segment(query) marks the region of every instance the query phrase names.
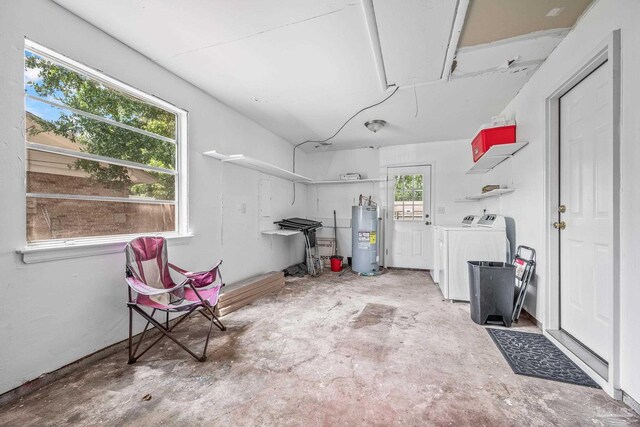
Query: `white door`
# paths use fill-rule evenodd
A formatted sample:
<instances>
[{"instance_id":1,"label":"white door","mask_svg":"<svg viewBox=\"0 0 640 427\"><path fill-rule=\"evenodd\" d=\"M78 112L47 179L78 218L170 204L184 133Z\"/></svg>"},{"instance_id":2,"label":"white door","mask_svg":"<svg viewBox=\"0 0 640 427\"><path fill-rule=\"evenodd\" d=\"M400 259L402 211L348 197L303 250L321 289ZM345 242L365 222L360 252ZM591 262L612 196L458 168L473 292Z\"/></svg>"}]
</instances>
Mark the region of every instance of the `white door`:
<instances>
[{"instance_id":1,"label":"white door","mask_svg":"<svg viewBox=\"0 0 640 427\"><path fill-rule=\"evenodd\" d=\"M613 119L609 65L608 61L560 98L560 203L559 212L566 208L564 213L559 213L559 221L566 223L566 228L560 231L560 327L607 362L610 358L611 338L613 278L613 156L612 125Z\"/></svg>"},{"instance_id":2,"label":"white door","mask_svg":"<svg viewBox=\"0 0 640 427\"><path fill-rule=\"evenodd\" d=\"M391 167L387 168L388 192L387 231L385 252L386 258L385 264L390 267L424 269L433 269L433 228L428 226L431 222L431 167L427 166Z\"/></svg>"}]
</instances>

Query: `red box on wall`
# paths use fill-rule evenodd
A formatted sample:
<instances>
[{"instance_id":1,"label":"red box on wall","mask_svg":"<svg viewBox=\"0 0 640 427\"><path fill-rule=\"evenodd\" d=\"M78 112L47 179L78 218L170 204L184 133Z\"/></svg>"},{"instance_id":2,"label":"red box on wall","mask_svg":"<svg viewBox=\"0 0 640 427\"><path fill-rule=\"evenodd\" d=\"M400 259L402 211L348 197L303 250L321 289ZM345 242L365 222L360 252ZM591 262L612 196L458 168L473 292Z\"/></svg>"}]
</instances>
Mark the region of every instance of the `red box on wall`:
<instances>
[{"instance_id":1,"label":"red box on wall","mask_svg":"<svg viewBox=\"0 0 640 427\"><path fill-rule=\"evenodd\" d=\"M494 127L480 130L472 142L473 161L476 162L488 151L491 146L502 144L507 144L516 142L516 125L510 125L506 126Z\"/></svg>"}]
</instances>

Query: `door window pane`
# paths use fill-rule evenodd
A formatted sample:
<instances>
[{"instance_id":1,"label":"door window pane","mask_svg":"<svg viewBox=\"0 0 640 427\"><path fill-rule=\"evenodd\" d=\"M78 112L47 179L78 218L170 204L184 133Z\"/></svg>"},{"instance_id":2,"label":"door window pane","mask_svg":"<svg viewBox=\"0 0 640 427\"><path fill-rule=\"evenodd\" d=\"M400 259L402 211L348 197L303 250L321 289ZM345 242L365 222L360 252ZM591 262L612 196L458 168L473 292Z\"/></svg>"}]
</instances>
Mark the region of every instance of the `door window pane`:
<instances>
[{"instance_id":1,"label":"door window pane","mask_svg":"<svg viewBox=\"0 0 640 427\"><path fill-rule=\"evenodd\" d=\"M394 205L394 220L405 221L422 220L424 212L424 180L422 174L409 174L407 175L399 175L395 176Z\"/></svg>"}]
</instances>

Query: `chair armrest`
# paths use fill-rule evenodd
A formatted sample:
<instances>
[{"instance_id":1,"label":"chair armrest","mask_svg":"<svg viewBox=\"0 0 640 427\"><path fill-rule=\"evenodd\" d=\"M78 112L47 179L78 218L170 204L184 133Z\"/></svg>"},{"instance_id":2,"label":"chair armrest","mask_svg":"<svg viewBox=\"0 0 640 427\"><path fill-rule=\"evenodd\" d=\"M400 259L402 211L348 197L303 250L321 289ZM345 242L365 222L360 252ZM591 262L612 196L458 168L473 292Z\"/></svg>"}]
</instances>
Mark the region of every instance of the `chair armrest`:
<instances>
[{"instance_id":1,"label":"chair armrest","mask_svg":"<svg viewBox=\"0 0 640 427\"><path fill-rule=\"evenodd\" d=\"M218 269L222 262L222 259L210 269L207 271L195 272L191 272L178 267L173 264L168 263L169 267L188 278L188 279L195 287L199 288L211 285L213 283L214 283L218 275Z\"/></svg>"},{"instance_id":2,"label":"chair armrest","mask_svg":"<svg viewBox=\"0 0 640 427\"><path fill-rule=\"evenodd\" d=\"M177 266L171 263L168 263L168 266L177 272L189 278L196 276L200 276L205 274L210 273L216 269L222 264L222 260L220 260L210 269L205 271L195 272L188 271Z\"/></svg>"}]
</instances>

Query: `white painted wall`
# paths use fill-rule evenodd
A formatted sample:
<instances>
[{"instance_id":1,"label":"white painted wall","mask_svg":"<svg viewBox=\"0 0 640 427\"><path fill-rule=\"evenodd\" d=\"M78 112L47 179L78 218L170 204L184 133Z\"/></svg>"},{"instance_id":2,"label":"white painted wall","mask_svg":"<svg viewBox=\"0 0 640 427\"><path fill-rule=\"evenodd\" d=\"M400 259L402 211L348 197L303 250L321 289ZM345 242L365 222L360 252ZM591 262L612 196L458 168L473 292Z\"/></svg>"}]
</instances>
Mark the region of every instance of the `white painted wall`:
<instances>
[{"instance_id":1,"label":"white painted wall","mask_svg":"<svg viewBox=\"0 0 640 427\"><path fill-rule=\"evenodd\" d=\"M381 156L380 167L386 172L386 167L395 165L430 164L434 167L432 171L434 188L433 200L434 206L434 223L437 225L455 223L459 223L465 215L470 214L480 215L483 211L474 203L456 201L472 194L480 193L482 184L477 175L465 175L466 171L472 166L472 158L470 140L458 140L385 147L381 148ZM438 214L438 208L445 208L445 214Z\"/></svg>"},{"instance_id":2,"label":"white painted wall","mask_svg":"<svg viewBox=\"0 0 640 427\"><path fill-rule=\"evenodd\" d=\"M264 237L259 234L258 193L260 174L202 156L203 151L214 149L226 154L241 153L290 168L292 145L278 137L48 0L0 1L0 199L4 202L0 214L0 346L0 393L126 338L127 331L126 288L123 278L124 255L114 254L25 265L15 251L25 246L25 177L23 75L23 50L25 37L106 73L144 91L153 94L189 111L190 228L195 236L185 245L170 245L170 258L177 264L192 269L207 268L215 259L224 258L223 273L228 283L256 274L283 268L304 258L301 237ZM306 214L306 187L298 185L298 202L291 207L291 183L272 177L272 219ZM246 213L237 212L241 203L246 203ZM300 151L297 156L304 161L306 155ZM224 218L220 201L224 198Z\"/></svg>"},{"instance_id":3,"label":"white painted wall","mask_svg":"<svg viewBox=\"0 0 640 427\"><path fill-rule=\"evenodd\" d=\"M312 185L308 186L307 195L307 213L310 218L315 218L323 222L324 227L318 231L318 237L334 237L333 220L333 211L336 210L336 214L338 226L338 253L343 256L351 256L351 231L350 227L351 213L351 207L358 204L359 195L373 195L375 200L379 201L378 194L379 183L355 183L353 184L334 184ZM337 180L340 174L351 172L360 173L363 177L370 178L379 177L379 150L366 148L352 150L317 152L308 155L308 160L303 174L317 180Z\"/></svg>"},{"instance_id":4,"label":"white painted wall","mask_svg":"<svg viewBox=\"0 0 640 427\"><path fill-rule=\"evenodd\" d=\"M497 208L516 219L518 241L528 243L539 251L538 282L525 307L543 321L547 297L544 284L545 261L545 234L549 225L545 222L544 200L545 130L545 98L556 88L616 29L621 29L622 59L621 190L621 201L621 337L620 384L622 389L637 401L640 401L640 329L638 325L637 313L640 302L640 287L638 283L637 265L640 258L640 228L637 221L640 210L640 169L638 165L640 157L640 81L637 77L640 73L640 2L633 0L599 0L580 21L504 111L508 117L514 117L518 124L518 139L527 140L531 143L511 160L506 162L484 178L484 182L495 181L512 182L517 191L503 201Z\"/></svg>"},{"instance_id":5,"label":"white painted wall","mask_svg":"<svg viewBox=\"0 0 640 427\"><path fill-rule=\"evenodd\" d=\"M315 153L309 154L306 169L304 173L316 179L336 179L340 173L351 172L358 172L369 178L376 177L386 177L388 166L413 165L433 164L433 200L435 217L434 224L441 224L459 222L465 214L482 214L481 207L475 203L463 203L454 201L481 191L481 182L477 175L464 175L472 165L470 140L459 140L383 147L377 150L365 148L361 149ZM310 186L308 192L308 215L329 221L324 223L327 227L320 231L319 236L333 237L332 220L333 210L336 209L338 220L338 243L341 254L345 256L351 256L351 231L348 227L351 216L351 206L358 203L359 194L372 195L381 207L387 204L385 187L381 184L359 183L357 184L337 184ZM445 209L445 214L437 214L437 206Z\"/></svg>"}]
</instances>

